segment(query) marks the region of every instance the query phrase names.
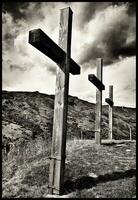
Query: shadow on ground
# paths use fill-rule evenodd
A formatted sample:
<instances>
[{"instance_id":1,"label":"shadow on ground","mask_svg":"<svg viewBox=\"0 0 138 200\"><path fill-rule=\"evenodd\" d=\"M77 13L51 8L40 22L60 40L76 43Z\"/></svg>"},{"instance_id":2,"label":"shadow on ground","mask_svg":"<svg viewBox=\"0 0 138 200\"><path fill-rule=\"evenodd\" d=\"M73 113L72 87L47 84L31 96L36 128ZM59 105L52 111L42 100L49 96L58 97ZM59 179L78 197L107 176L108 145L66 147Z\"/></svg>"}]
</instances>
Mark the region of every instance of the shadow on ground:
<instances>
[{"instance_id":1,"label":"shadow on ground","mask_svg":"<svg viewBox=\"0 0 138 200\"><path fill-rule=\"evenodd\" d=\"M97 185L99 183L104 183L110 181L112 181L125 178L130 178L134 176L136 176L136 169L131 169L129 170L128 170L124 172L115 172L111 174L100 175L96 178L91 177L87 176L84 176L77 179L75 181L67 180L64 184L63 189L62 187L63 194L66 194L76 191L76 189L80 190L92 188L92 187Z\"/></svg>"}]
</instances>

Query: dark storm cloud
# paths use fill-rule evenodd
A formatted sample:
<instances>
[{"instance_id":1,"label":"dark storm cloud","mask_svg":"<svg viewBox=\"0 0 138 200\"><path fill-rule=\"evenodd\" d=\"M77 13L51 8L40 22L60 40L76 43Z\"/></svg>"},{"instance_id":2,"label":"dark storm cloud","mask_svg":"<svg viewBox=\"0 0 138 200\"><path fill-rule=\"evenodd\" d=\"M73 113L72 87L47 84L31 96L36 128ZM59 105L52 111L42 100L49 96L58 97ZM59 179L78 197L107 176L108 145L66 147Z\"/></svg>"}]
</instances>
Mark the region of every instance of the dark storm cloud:
<instances>
[{"instance_id":1,"label":"dark storm cloud","mask_svg":"<svg viewBox=\"0 0 138 200\"><path fill-rule=\"evenodd\" d=\"M98 11L107 7L109 4L108 2L101 3L97 2L92 2L94 3L88 2L86 5L85 3L84 10L85 13L82 15L81 24L85 24L85 23L90 21L95 15L97 12Z\"/></svg>"},{"instance_id":2,"label":"dark storm cloud","mask_svg":"<svg viewBox=\"0 0 138 200\"><path fill-rule=\"evenodd\" d=\"M49 72L53 75L57 74L56 73L57 65L55 63L51 64L49 63L46 67Z\"/></svg>"},{"instance_id":3,"label":"dark storm cloud","mask_svg":"<svg viewBox=\"0 0 138 200\"><path fill-rule=\"evenodd\" d=\"M4 2L2 5L2 12L5 13L7 12L11 14L14 20L21 19L21 18L25 18L25 13L20 11L22 10L20 9L26 9L28 7L29 3L27 2Z\"/></svg>"},{"instance_id":4,"label":"dark storm cloud","mask_svg":"<svg viewBox=\"0 0 138 200\"><path fill-rule=\"evenodd\" d=\"M117 5L115 6L120 6L127 3L128 2L88 2L84 4L83 9L83 13L81 13L80 18L81 18L79 26L82 27L91 20L92 20L99 11L103 10L108 7L112 5L114 6ZM133 10L133 6L134 8L133 4L131 5L130 6L130 10L131 10L131 6L132 8ZM131 11L129 11L131 12L133 11Z\"/></svg>"},{"instance_id":5,"label":"dark storm cloud","mask_svg":"<svg viewBox=\"0 0 138 200\"><path fill-rule=\"evenodd\" d=\"M84 6L84 12L82 16L81 17L81 23L82 25L89 22L95 15L97 12L104 9L110 5L111 5L111 2L87 2Z\"/></svg>"},{"instance_id":6,"label":"dark storm cloud","mask_svg":"<svg viewBox=\"0 0 138 200\"><path fill-rule=\"evenodd\" d=\"M94 42L86 44L83 47L84 51L80 50L80 64L82 65L86 63L90 63L91 61L95 61L96 58L100 57L104 58L104 63L107 65L118 61L119 57L123 57L135 55L135 38L129 42L127 42L128 37L131 32L133 36L135 32L135 26L133 27L130 20L123 21L120 17L120 22L116 24L112 27L107 27L107 30L102 33L98 36L96 38ZM15 44L15 38L21 33L25 30L25 26L34 22L38 23L37 22L38 19L42 20L47 17L49 17L47 21L51 20L51 24L54 19L51 13L55 13L54 12L56 8L56 3L44 2L34 2L36 3L30 2L8 2L3 4L3 12L6 13L6 12L12 16L13 23L10 27L11 29L8 33L7 28L3 37L4 45L6 51L9 51L9 45L11 49ZM78 21L80 24L79 31L83 33L84 31L84 25L93 20L99 12L104 10L109 7L113 6L113 7L117 6L118 7L123 5L127 5L127 15L131 18L135 17L135 3L117 2L87 2L80 6L81 13L80 17ZM28 52L18 46L18 53L23 56L27 56ZM52 74L56 74L56 68L52 66L49 66L48 69ZM6 16L3 20L3 24L5 24L5 28L9 22L6 23L4 20L6 20ZM22 25L23 20L26 22ZM45 10L41 9L45 6ZM73 5L73 3L70 4ZM75 13L75 7L74 10ZM85 39L84 42L85 44Z\"/></svg>"},{"instance_id":7,"label":"dark storm cloud","mask_svg":"<svg viewBox=\"0 0 138 200\"><path fill-rule=\"evenodd\" d=\"M10 33L5 33L3 37L3 42L4 40L5 45L10 46L8 45L12 46L13 44L13 35ZM4 48L4 45L3 46Z\"/></svg>"},{"instance_id":8,"label":"dark storm cloud","mask_svg":"<svg viewBox=\"0 0 138 200\"><path fill-rule=\"evenodd\" d=\"M5 34L3 39L6 40L7 40L11 39L12 35L13 34L7 33Z\"/></svg>"},{"instance_id":9,"label":"dark storm cloud","mask_svg":"<svg viewBox=\"0 0 138 200\"><path fill-rule=\"evenodd\" d=\"M34 16L36 12L35 11L39 10L41 7L41 2L34 2L36 3L30 2L5 2L4 4L3 2L2 8L2 12L4 13L8 12L13 17L13 21L15 21L15 22L19 20L26 20L34 14ZM29 10L29 13L28 11L28 7L32 4L34 5L33 10ZM38 17L42 18L44 17L40 15L42 14L38 12L37 15L39 15Z\"/></svg>"},{"instance_id":10,"label":"dark storm cloud","mask_svg":"<svg viewBox=\"0 0 138 200\"><path fill-rule=\"evenodd\" d=\"M136 2L128 2L128 10L127 11L128 15L135 15L136 13Z\"/></svg>"},{"instance_id":11,"label":"dark storm cloud","mask_svg":"<svg viewBox=\"0 0 138 200\"><path fill-rule=\"evenodd\" d=\"M83 52L81 52L81 58L80 62L82 65L86 63L90 63L101 56L104 60L104 64L107 65L119 61L120 57L125 58L125 57L134 56L135 54L135 45L136 41L135 34L136 30L135 21L135 6L130 4L125 4L127 7L127 12L124 14L128 14L126 20L125 18L121 19L114 23L114 20L112 25L106 28L103 32L98 35L94 42L93 42L89 44L85 44L83 47ZM116 4L117 7L124 5L122 4ZM128 42L129 38L131 40Z\"/></svg>"},{"instance_id":12,"label":"dark storm cloud","mask_svg":"<svg viewBox=\"0 0 138 200\"><path fill-rule=\"evenodd\" d=\"M6 2L2 4L2 11L3 15L2 15L3 33L3 38L2 38L5 44L10 44L10 46L13 45L13 42L16 37L22 32L20 31L24 31L23 22L25 27L26 26L30 23L29 20L34 19L35 22L36 19L42 19L44 18L43 13L39 12L39 11L41 7L41 3L39 2L34 3L24 2ZM7 29L9 29L9 33L8 31ZM10 17L10 21L9 19ZM6 28L6 32L5 30Z\"/></svg>"},{"instance_id":13,"label":"dark storm cloud","mask_svg":"<svg viewBox=\"0 0 138 200\"><path fill-rule=\"evenodd\" d=\"M27 35L23 38L22 34L28 32L28 28L29 24L36 22L37 23L44 18L45 13L41 11L42 3L37 3L39 2L33 3L28 3L10 2L12 3L6 2L8 3L3 3L3 9L2 22L3 26L2 33L2 45L3 55L7 63L6 65L10 73L11 72L17 71L19 72L28 71L28 69L33 68L33 59L31 62L29 58L29 53L26 48L28 42ZM48 66L48 70L53 74L55 74L56 69L52 66ZM12 57L18 58L14 60L14 62L12 58ZM27 68L23 65L29 66ZM48 3L44 3L45 6ZM44 65L42 62L42 66Z\"/></svg>"},{"instance_id":14,"label":"dark storm cloud","mask_svg":"<svg viewBox=\"0 0 138 200\"><path fill-rule=\"evenodd\" d=\"M124 47L123 45L121 49L120 47L118 54L122 56L129 56L127 57L135 55L136 51L136 42L134 41L130 42L129 44L125 44Z\"/></svg>"},{"instance_id":15,"label":"dark storm cloud","mask_svg":"<svg viewBox=\"0 0 138 200\"><path fill-rule=\"evenodd\" d=\"M133 41L128 44L126 44L127 35L127 31L126 31L128 27L127 25L121 25L120 28L117 27L113 29L108 32L108 31L102 35L102 37L97 40L88 47L87 48L86 54L84 56L81 61L81 64L83 64L99 57L104 58L104 62L107 66L107 64L111 64L119 60L119 56L126 57L132 56L135 55L135 41Z\"/></svg>"}]
</instances>

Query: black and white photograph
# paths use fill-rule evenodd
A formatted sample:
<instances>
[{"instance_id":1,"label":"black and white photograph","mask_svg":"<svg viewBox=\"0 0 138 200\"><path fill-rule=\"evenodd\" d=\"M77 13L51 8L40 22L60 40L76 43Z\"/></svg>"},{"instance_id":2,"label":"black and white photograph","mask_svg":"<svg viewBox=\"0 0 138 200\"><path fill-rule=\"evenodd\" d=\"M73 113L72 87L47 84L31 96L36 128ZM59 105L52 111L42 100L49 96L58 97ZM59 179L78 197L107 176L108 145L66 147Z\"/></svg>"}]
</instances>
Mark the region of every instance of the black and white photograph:
<instances>
[{"instance_id":1,"label":"black and white photograph","mask_svg":"<svg viewBox=\"0 0 138 200\"><path fill-rule=\"evenodd\" d=\"M2 145L1 149L2 155L2 198L116 198L136 198L136 5L136 1L119 2L50 2L2 1Z\"/></svg>"}]
</instances>

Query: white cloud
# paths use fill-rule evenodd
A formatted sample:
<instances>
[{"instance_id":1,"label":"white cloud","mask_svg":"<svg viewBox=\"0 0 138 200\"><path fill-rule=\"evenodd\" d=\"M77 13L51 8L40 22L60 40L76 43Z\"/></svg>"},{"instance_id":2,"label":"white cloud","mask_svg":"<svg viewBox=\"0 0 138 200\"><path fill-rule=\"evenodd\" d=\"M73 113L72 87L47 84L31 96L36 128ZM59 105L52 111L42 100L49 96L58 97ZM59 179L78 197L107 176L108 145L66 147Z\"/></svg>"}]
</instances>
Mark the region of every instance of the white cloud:
<instances>
[{"instance_id":1,"label":"white cloud","mask_svg":"<svg viewBox=\"0 0 138 200\"><path fill-rule=\"evenodd\" d=\"M30 70L23 72L21 77L21 74L20 77L17 82L16 80L13 85L6 86L4 89L3 87L3 89L11 91L38 91L42 93L53 94L54 94L55 90L55 76L51 75L50 72L40 66L36 67L38 68L35 67ZM15 73L14 76L16 75L18 79L18 70L17 72L13 72Z\"/></svg>"},{"instance_id":2,"label":"white cloud","mask_svg":"<svg viewBox=\"0 0 138 200\"><path fill-rule=\"evenodd\" d=\"M136 104L136 64L136 57L131 57L124 59L117 63L112 66L107 66L109 67L104 68L104 80L103 80L107 88L110 84L114 86L114 93L115 105L134 106L135 108Z\"/></svg>"},{"instance_id":3,"label":"white cloud","mask_svg":"<svg viewBox=\"0 0 138 200\"><path fill-rule=\"evenodd\" d=\"M109 95L109 85L113 85L114 101L114 105L117 106L122 106L135 107L136 105L135 93L136 83L136 73L135 75L136 69L136 57L131 57L122 60L119 62L110 66L106 67L103 68L103 84L105 85L105 89L103 92L103 104L105 104L105 100ZM96 76L96 69L85 69L87 70L83 71L81 75L77 77L78 76L71 76L70 83L70 94L91 102L95 103L96 99L96 90L95 86L88 81L88 74L95 74Z\"/></svg>"},{"instance_id":4,"label":"white cloud","mask_svg":"<svg viewBox=\"0 0 138 200\"><path fill-rule=\"evenodd\" d=\"M123 5L119 7L111 7L105 8L97 13L90 21L80 28L80 22L83 18L82 14L85 14L85 3L78 2L72 3L59 2L51 3L42 2L38 8L35 3L30 3L28 8L21 11L25 13L27 18L23 20L19 19L15 22L10 14L8 13L3 14L3 64L2 68L3 78L3 89L10 90L24 90L35 91L37 90L44 93L53 94L55 91L55 75L51 72L55 72L56 68L56 64L28 43L28 34L30 29L40 28L53 40L58 44L60 10L70 4L73 11L72 46L72 57L78 64L83 56L85 50L86 54L88 54L88 48L84 49L84 45L92 43L100 38L102 34L112 27L121 20L130 20L126 14L126 6ZM103 98L108 97L108 84L114 84L114 95L115 105L129 105L127 106L135 105L135 69L136 65L135 61L135 57L130 57L125 59L120 58L120 62L104 68L103 75L103 80L106 86L106 90L103 94ZM82 67L81 75L74 76L70 75L70 94L89 101L91 102L95 102L95 95L96 89L88 80L88 74L96 73L96 69L91 67L96 65L93 60L93 63L87 62ZM130 33L128 41L134 40L134 34ZM9 39L4 39L4 38L8 33L10 34ZM12 64L12 70L10 69Z\"/></svg>"}]
</instances>

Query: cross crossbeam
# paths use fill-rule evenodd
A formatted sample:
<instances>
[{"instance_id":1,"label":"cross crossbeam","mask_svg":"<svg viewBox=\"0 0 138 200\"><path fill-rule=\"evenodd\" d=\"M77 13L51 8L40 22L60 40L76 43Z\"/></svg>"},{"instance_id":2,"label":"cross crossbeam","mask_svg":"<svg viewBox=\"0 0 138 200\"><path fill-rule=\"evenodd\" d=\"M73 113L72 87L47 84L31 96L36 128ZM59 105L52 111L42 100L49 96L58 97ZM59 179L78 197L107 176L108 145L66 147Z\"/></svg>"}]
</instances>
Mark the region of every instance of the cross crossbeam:
<instances>
[{"instance_id":1,"label":"cross crossbeam","mask_svg":"<svg viewBox=\"0 0 138 200\"><path fill-rule=\"evenodd\" d=\"M105 87L101 81L93 74L89 74L88 76L88 80L92 83L101 91L101 90L105 90Z\"/></svg>"},{"instance_id":2,"label":"cross crossbeam","mask_svg":"<svg viewBox=\"0 0 138 200\"><path fill-rule=\"evenodd\" d=\"M62 63L65 59L66 58L66 54L64 50L57 45L54 41L49 38L47 34L46 34L40 29L36 29L29 31L29 43L40 51L44 54L48 56L50 58L55 62L58 64ZM72 73L74 75L80 74L80 67L74 60L70 58L70 73ZM59 66L62 67L62 65Z\"/></svg>"},{"instance_id":3,"label":"cross crossbeam","mask_svg":"<svg viewBox=\"0 0 138 200\"><path fill-rule=\"evenodd\" d=\"M112 107L114 103L113 102L110 98L105 98L105 102L107 103Z\"/></svg>"},{"instance_id":4,"label":"cross crossbeam","mask_svg":"<svg viewBox=\"0 0 138 200\"><path fill-rule=\"evenodd\" d=\"M108 138L111 139L112 139L113 135L112 137L113 133L112 134L113 130L113 104L114 106L113 97L113 85L110 85L109 88L109 98L107 98L106 97L105 102L108 103L109 107L109 125Z\"/></svg>"}]
</instances>

